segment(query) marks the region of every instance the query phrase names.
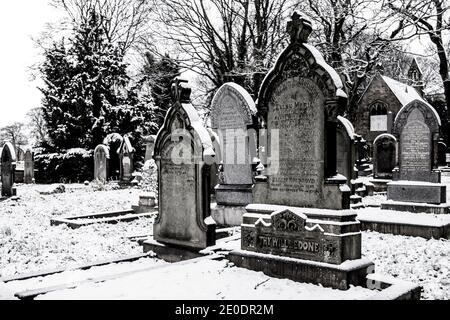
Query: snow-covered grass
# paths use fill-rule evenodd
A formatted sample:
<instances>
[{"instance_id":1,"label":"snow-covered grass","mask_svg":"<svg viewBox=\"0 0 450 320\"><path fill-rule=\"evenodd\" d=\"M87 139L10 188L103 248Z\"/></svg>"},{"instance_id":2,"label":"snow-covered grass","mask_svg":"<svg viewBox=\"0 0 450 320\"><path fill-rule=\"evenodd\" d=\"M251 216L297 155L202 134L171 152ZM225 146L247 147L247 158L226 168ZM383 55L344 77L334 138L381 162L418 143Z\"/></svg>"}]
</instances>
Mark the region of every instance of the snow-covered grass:
<instances>
[{"instance_id":1,"label":"snow-covered grass","mask_svg":"<svg viewBox=\"0 0 450 320\"><path fill-rule=\"evenodd\" d=\"M428 240L418 237L399 236L387 234L382 234L374 232L363 232L362 245L364 256L372 260L375 264L377 273L383 273L404 280L414 282L423 286L424 290L422 296L423 299L435 299L446 300L450 299L450 240Z\"/></svg>"},{"instance_id":2,"label":"snow-covered grass","mask_svg":"<svg viewBox=\"0 0 450 320\"><path fill-rule=\"evenodd\" d=\"M62 267L70 267L76 265L138 253L142 253L142 248L136 243L129 240L127 236L146 234L151 233L152 223L151 219L142 219L126 223L119 223L115 225L101 224L96 224L73 230L64 225L55 227L50 225L50 218L63 215L73 216L115 210L130 209L133 202L137 202L140 190L136 189L111 190L94 192L93 186L75 185L66 185L66 193L51 195L41 195L38 191L47 190L49 186L35 185L18 185L19 200L10 200L0 201L0 276L7 276Z\"/></svg>"}]
</instances>

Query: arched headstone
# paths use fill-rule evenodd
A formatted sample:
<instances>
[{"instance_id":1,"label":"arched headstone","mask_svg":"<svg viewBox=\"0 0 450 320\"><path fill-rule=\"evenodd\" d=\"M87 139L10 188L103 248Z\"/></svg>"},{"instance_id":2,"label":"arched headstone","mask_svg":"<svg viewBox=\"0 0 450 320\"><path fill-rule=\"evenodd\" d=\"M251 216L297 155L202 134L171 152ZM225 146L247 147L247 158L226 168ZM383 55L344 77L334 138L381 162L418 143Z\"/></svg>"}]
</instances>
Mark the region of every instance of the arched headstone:
<instances>
[{"instance_id":1,"label":"arched headstone","mask_svg":"<svg viewBox=\"0 0 450 320\"><path fill-rule=\"evenodd\" d=\"M109 159L110 157L109 153L109 149L107 146L103 145L98 145L100 146L97 146L94 152L94 179L100 181L105 182L108 180L109 176Z\"/></svg>"},{"instance_id":2,"label":"arched headstone","mask_svg":"<svg viewBox=\"0 0 450 320\"><path fill-rule=\"evenodd\" d=\"M393 171L397 164L397 139L393 135L389 134L381 134L374 140L373 145L373 161L374 179L393 179Z\"/></svg>"},{"instance_id":3,"label":"arched headstone","mask_svg":"<svg viewBox=\"0 0 450 320\"><path fill-rule=\"evenodd\" d=\"M2 190L2 196L10 197L14 195L13 192L14 176L15 172L16 155L14 147L10 142L6 142L2 148L1 157L1 168Z\"/></svg>"},{"instance_id":4,"label":"arched headstone","mask_svg":"<svg viewBox=\"0 0 450 320\"><path fill-rule=\"evenodd\" d=\"M132 178L132 174L134 170L134 156L135 150L132 146L129 137L124 136L122 143L117 152L119 154L120 164L120 181L130 181Z\"/></svg>"},{"instance_id":5,"label":"arched headstone","mask_svg":"<svg viewBox=\"0 0 450 320\"><path fill-rule=\"evenodd\" d=\"M444 142L440 141L439 143L438 141L438 165L441 166L446 166L447 164L446 158L446 154L448 150L447 146Z\"/></svg>"},{"instance_id":6,"label":"arched headstone","mask_svg":"<svg viewBox=\"0 0 450 320\"><path fill-rule=\"evenodd\" d=\"M34 177L34 155L33 151L29 148L25 150L24 161L24 182L25 184L29 184L33 183Z\"/></svg>"},{"instance_id":7,"label":"arched headstone","mask_svg":"<svg viewBox=\"0 0 450 320\"><path fill-rule=\"evenodd\" d=\"M252 187L253 183L252 160L256 153L255 136L257 131L248 129L256 128L256 119L255 117L257 112L255 104L249 93L242 87L234 83L226 83L217 92L212 102L211 109L211 127L216 132L219 137L221 146L222 180L216 190L216 200L219 205L246 205L252 202Z\"/></svg>"},{"instance_id":8,"label":"arched headstone","mask_svg":"<svg viewBox=\"0 0 450 320\"><path fill-rule=\"evenodd\" d=\"M336 162L337 160L337 171L341 174L347 178L347 183L350 187L351 183L351 180L355 178L355 170L354 170L356 158L355 141L355 133L354 128L350 121L344 117L338 116L338 122L336 139L337 151Z\"/></svg>"},{"instance_id":9,"label":"arched headstone","mask_svg":"<svg viewBox=\"0 0 450 320\"><path fill-rule=\"evenodd\" d=\"M190 88L181 80L177 79L172 87L175 103L169 110L166 116L164 124L157 136L154 157L158 167L158 178L159 190L158 194L159 212L154 224L154 237L157 241L196 250L202 249L215 244L215 223L210 216L210 165L214 160L215 155L209 133L203 126L200 118L194 108L190 103Z\"/></svg>"}]
</instances>

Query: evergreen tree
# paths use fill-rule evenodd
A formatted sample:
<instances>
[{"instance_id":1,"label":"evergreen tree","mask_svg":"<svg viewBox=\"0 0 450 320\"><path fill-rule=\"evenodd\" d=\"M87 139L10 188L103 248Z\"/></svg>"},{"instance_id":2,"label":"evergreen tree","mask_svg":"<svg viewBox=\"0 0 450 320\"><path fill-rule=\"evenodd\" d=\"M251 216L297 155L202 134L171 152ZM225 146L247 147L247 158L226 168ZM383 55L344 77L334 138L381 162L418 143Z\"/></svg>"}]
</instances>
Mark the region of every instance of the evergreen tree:
<instances>
[{"instance_id":1,"label":"evergreen tree","mask_svg":"<svg viewBox=\"0 0 450 320\"><path fill-rule=\"evenodd\" d=\"M149 86L149 91L153 99L154 105L151 111L152 117L152 125L151 134L156 134L159 129L163 124L167 111L173 103L171 95L171 86L174 78L180 75L180 69L174 60L167 54L157 61L151 53L145 53L146 62L142 70L143 76L142 81Z\"/></svg>"}]
</instances>

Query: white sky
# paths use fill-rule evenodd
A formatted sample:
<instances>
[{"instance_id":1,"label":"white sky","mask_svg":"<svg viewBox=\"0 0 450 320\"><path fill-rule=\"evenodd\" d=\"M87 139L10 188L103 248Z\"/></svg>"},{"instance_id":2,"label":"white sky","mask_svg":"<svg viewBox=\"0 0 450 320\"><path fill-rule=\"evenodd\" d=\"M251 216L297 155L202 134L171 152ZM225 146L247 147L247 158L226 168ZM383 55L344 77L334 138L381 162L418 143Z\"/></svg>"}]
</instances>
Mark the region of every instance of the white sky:
<instances>
[{"instance_id":1,"label":"white sky","mask_svg":"<svg viewBox=\"0 0 450 320\"><path fill-rule=\"evenodd\" d=\"M35 48L35 45L31 37L36 38L44 29L46 23L54 20L56 13L54 9L48 5L49 0L9 0L7 1L2 1L0 15L0 127L11 124L16 121L26 122L25 116L28 110L32 108L40 105L41 95L37 88L37 82L30 82L31 75L28 68L39 60L39 49Z\"/></svg>"}]
</instances>

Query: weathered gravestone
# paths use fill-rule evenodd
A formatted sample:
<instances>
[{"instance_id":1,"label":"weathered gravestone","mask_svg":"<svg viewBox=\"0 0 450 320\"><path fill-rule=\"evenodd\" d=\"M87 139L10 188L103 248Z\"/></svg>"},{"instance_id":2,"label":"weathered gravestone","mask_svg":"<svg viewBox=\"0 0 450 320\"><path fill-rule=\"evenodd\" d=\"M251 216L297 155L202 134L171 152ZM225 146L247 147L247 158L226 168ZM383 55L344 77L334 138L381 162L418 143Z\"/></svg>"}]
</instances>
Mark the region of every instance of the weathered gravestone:
<instances>
[{"instance_id":1,"label":"weathered gravestone","mask_svg":"<svg viewBox=\"0 0 450 320\"><path fill-rule=\"evenodd\" d=\"M219 169L221 160L220 155L221 153L221 149L219 137L211 128L207 128L208 131L213 145L213 149L216 155L215 162L211 164L210 181L210 189L212 194L215 194L215 189L216 187L219 183L219 176L220 174Z\"/></svg>"},{"instance_id":2,"label":"weathered gravestone","mask_svg":"<svg viewBox=\"0 0 450 320\"><path fill-rule=\"evenodd\" d=\"M145 152L144 162L148 161L153 159L154 149L156 138L156 136L155 135L151 135L149 136L144 138Z\"/></svg>"},{"instance_id":3,"label":"weathered gravestone","mask_svg":"<svg viewBox=\"0 0 450 320\"><path fill-rule=\"evenodd\" d=\"M446 186L441 183L441 172L437 170L437 147L441 122L438 114L432 106L416 99L400 110L395 120L393 133L399 139L399 167L393 170L393 181L388 184L388 201L382 204L382 208L397 210L442 213L447 212L446 197Z\"/></svg>"},{"instance_id":4,"label":"weathered gravestone","mask_svg":"<svg viewBox=\"0 0 450 320\"><path fill-rule=\"evenodd\" d=\"M374 140L373 145L373 161L374 179L392 179L393 175L392 171L393 171L397 163L397 139L393 135L389 134L381 134Z\"/></svg>"},{"instance_id":5,"label":"weathered gravestone","mask_svg":"<svg viewBox=\"0 0 450 320\"><path fill-rule=\"evenodd\" d=\"M130 181L132 178L132 174L134 170L134 156L135 150L132 145L128 136L124 136L123 140L117 152L119 156L119 172L121 181Z\"/></svg>"},{"instance_id":6,"label":"weathered gravestone","mask_svg":"<svg viewBox=\"0 0 450 320\"><path fill-rule=\"evenodd\" d=\"M439 143L438 141L438 166L447 166L446 155L448 149L446 144L444 142L440 141Z\"/></svg>"},{"instance_id":7,"label":"weathered gravestone","mask_svg":"<svg viewBox=\"0 0 450 320\"><path fill-rule=\"evenodd\" d=\"M34 179L34 156L33 151L29 148L27 148L25 152L24 161L24 182L25 184L29 184L33 183Z\"/></svg>"},{"instance_id":8,"label":"weathered gravestone","mask_svg":"<svg viewBox=\"0 0 450 320\"><path fill-rule=\"evenodd\" d=\"M209 133L202 125L201 121L195 109L190 103L190 96L191 90L184 81L177 78L172 87L175 103L169 110L166 116L164 124L157 136L154 157L158 167L158 178L159 190L158 195L159 213L153 226L154 239L161 243L197 251L215 244L215 223L210 216L210 164L214 162L215 155ZM157 244L147 241L145 245L146 250L158 250Z\"/></svg>"},{"instance_id":9,"label":"weathered gravestone","mask_svg":"<svg viewBox=\"0 0 450 320\"><path fill-rule=\"evenodd\" d=\"M2 148L1 157L1 169L2 191L2 196L10 197L15 195L14 189L14 176L16 161L16 155L14 147L10 142L6 142Z\"/></svg>"},{"instance_id":10,"label":"weathered gravestone","mask_svg":"<svg viewBox=\"0 0 450 320\"><path fill-rule=\"evenodd\" d=\"M109 176L109 160L110 156L108 147L104 145L98 145L94 151L94 179L100 181L105 182L108 180Z\"/></svg>"},{"instance_id":11,"label":"weathered gravestone","mask_svg":"<svg viewBox=\"0 0 450 320\"><path fill-rule=\"evenodd\" d=\"M325 63L320 53L306 42L312 30L310 22L295 13L287 26L291 37L291 43L280 55L273 70L269 72L264 81L259 96L258 110L266 126L268 137L267 151L268 156L266 172L256 178L254 204L247 205L241 228L241 250L234 250L227 256L235 265L263 272L268 275L304 282L310 282L341 289L348 289L351 284L364 286L367 274L373 267L373 263L361 257L361 237L360 224L356 219L356 213L350 210L341 210L349 207L350 189L346 184L346 177L337 174L336 153L336 139L339 112L346 102L346 97L341 80L333 69Z\"/></svg>"},{"instance_id":12,"label":"weathered gravestone","mask_svg":"<svg viewBox=\"0 0 450 320\"><path fill-rule=\"evenodd\" d=\"M256 145L253 143L255 130L250 130L250 137L249 134L249 129L255 129L256 120L255 116L257 111L255 104L249 93L242 87L234 83L226 83L217 92L212 102L211 111L211 127L219 136L222 154L221 153L222 178L219 185L216 188L216 196L217 204L235 206L246 205L252 202L252 189L253 183L252 164L252 160L256 153Z\"/></svg>"},{"instance_id":13,"label":"weathered gravestone","mask_svg":"<svg viewBox=\"0 0 450 320\"><path fill-rule=\"evenodd\" d=\"M337 172L341 174L347 178L347 185L351 186L351 180L356 177L355 166L356 156L355 135L355 131L353 126L349 120L343 117L338 116L338 122L336 138L337 152Z\"/></svg>"}]
</instances>

